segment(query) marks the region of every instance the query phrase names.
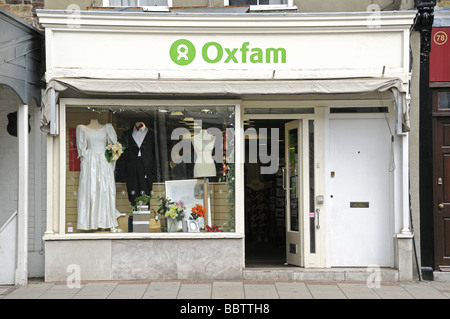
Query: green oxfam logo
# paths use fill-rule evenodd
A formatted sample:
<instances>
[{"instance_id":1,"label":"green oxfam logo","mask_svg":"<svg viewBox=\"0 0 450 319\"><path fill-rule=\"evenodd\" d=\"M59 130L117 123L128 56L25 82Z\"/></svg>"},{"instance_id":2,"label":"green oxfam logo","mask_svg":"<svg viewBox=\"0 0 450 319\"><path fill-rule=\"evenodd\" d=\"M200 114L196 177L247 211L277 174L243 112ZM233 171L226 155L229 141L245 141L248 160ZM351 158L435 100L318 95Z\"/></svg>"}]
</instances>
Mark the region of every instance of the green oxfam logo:
<instances>
[{"instance_id":1,"label":"green oxfam logo","mask_svg":"<svg viewBox=\"0 0 450 319\"><path fill-rule=\"evenodd\" d=\"M172 45L170 49L170 56L173 62L177 64L182 66L189 65L195 58L196 54L196 50L194 45L188 40L184 39L180 39L180 40L175 41Z\"/></svg>"},{"instance_id":2,"label":"green oxfam logo","mask_svg":"<svg viewBox=\"0 0 450 319\"><path fill-rule=\"evenodd\" d=\"M236 64L240 63L244 64L248 63L257 64L270 64L287 63L287 53L285 48L276 48L272 47L266 48L251 47L249 42L243 42L240 47L234 48L224 48L219 42L206 42L201 49L201 57L204 62L211 64L221 63L230 64ZM193 62L196 57L196 49L191 41L184 39L179 39L173 43L170 49L170 56L173 62L181 66L188 65Z\"/></svg>"}]
</instances>

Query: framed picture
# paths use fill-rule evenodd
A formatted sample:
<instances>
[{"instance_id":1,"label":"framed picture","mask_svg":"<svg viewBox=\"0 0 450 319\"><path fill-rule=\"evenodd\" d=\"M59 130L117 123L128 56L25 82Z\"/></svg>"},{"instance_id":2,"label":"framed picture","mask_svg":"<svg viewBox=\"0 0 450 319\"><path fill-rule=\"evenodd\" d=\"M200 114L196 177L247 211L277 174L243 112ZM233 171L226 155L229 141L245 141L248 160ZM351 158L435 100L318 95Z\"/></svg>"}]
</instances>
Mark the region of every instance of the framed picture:
<instances>
[{"instance_id":1,"label":"framed picture","mask_svg":"<svg viewBox=\"0 0 450 319\"><path fill-rule=\"evenodd\" d=\"M187 214L186 218L190 218L191 209L197 204L204 205L203 182L199 180L195 179L189 180L182 180L166 181L165 184L166 197L173 201L182 201L186 207L185 213Z\"/></svg>"},{"instance_id":2,"label":"framed picture","mask_svg":"<svg viewBox=\"0 0 450 319\"><path fill-rule=\"evenodd\" d=\"M196 233L200 232L200 229L199 224L197 220L185 220L187 221L183 221L183 227L185 228L184 230L185 232Z\"/></svg>"}]
</instances>

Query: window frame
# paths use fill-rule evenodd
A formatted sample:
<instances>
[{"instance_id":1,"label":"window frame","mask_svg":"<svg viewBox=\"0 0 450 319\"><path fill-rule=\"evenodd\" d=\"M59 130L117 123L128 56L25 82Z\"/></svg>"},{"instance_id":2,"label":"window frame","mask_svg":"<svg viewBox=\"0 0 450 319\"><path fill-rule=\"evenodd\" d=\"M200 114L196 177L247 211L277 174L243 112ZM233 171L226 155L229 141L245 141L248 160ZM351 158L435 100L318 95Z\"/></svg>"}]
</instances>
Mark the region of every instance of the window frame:
<instances>
[{"instance_id":1,"label":"window frame","mask_svg":"<svg viewBox=\"0 0 450 319\"><path fill-rule=\"evenodd\" d=\"M297 9L296 8L294 4L294 0L287 0L287 4L273 5L270 4L266 5L250 5L250 11L261 11L268 10L266 11L275 10ZM224 0L224 6L229 6L229 0Z\"/></svg>"},{"instance_id":2,"label":"window frame","mask_svg":"<svg viewBox=\"0 0 450 319\"><path fill-rule=\"evenodd\" d=\"M201 239L210 238L243 238L245 232L244 225L244 200L243 145L242 138L243 126L241 100L197 100L187 101L165 100L139 100L117 99L60 98L58 114L60 133L53 142L47 141L49 146L47 155L53 159L48 162L48 177L54 182L48 183L48 190L47 207L49 211L47 215L47 229L54 229L45 236L47 240L67 239L93 239L104 238L121 239L144 238L197 238ZM235 115L235 232L211 232L189 233L66 233L66 226L66 126L66 110L71 107L88 106L94 106L105 105L129 107L136 106L156 107L180 105L184 107L234 107Z\"/></svg>"},{"instance_id":3,"label":"window frame","mask_svg":"<svg viewBox=\"0 0 450 319\"><path fill-rule=\"evenodd\" d=\"M173 6L173 0L167 0L167 6L142 6L138 5L138 7L142 7L144 10L153 11L169 11L169 8ZM123 7L125 8L129 6L114 6L110 5L110 0L102 0L103 4L102 2L103 7ZM142 0L138 0L139 3Z\"/></svg>"}]
</instances>

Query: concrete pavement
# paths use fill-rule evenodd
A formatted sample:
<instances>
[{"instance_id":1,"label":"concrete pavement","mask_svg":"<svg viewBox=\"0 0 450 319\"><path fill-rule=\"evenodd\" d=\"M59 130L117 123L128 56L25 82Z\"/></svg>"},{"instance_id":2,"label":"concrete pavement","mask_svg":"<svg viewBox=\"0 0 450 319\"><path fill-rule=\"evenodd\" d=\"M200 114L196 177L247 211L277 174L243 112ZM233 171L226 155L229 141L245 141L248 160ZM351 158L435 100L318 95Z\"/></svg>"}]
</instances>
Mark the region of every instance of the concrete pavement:
<instances>
[{"instance_id":1,"label":"concrete pavement","mask_svg":"<svg viewBox=\"0 0 450 319\"><path fill-rule=\"evenodd\" d=\"M125 282L121 281L107 282L83 282L77 287L70 287L65 283L48 283L40 281L30 281L26 287L0 286L0 299L187 299L191 300L198 299L346 299L450 299L450 282L425 281L417 282L381 282L379 287L370 288L365 282L304 282L282 281L213 281L197 282L181 281L141 281Z\"/></svg>"}]
</instances>

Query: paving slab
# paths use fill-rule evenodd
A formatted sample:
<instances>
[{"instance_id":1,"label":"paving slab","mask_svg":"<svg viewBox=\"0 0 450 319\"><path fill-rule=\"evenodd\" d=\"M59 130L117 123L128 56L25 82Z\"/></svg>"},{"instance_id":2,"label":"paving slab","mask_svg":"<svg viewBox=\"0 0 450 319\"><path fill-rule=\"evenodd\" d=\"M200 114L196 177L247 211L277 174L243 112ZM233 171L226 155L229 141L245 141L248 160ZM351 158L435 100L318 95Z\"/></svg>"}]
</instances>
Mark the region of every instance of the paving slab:
<instances>
[{"instance_id":1,"label":"paving slab","mask_svg":"<svg viewBox=\"0 0 450 319\"><path fill-rule=\"evenodd\" d=\"M401 286L410 294L416 299L447 299L447 297L437 289L430 283L424 282L419 283L413 282L410 282L406 283L401 283Z\"/></svg>"},{"instance_id":2,"label":"paving slab","mask_svg":"<svg viewBox=\"0 0 450 319\"><path fill-rule=\"evenodd\" d=\"M210 299L211 297L212 287L212 283L203 283L199 284L195 283L182 283L180 287L177 299Z\"/></svg>"},{"instance_id":3,"label":"paving slab","mask_svg":"<svg viewBox=\"0 0 450 319\"><path fill-rule=\"evenodd\" d=\"M157 282L151 282L148 287L143 296L143 299L176 299L180 288L181 282L177 281L164 281L160 282L156 281Z\"/></svg>"},{"instance_id":4,"label":"paving slab","mask_svg":"<svg viewBox=\"0 0 450 319\"><path fill-rule=\"evenodd\" d=\"M107 298L110 299L142 299L148 287L148 284L137 284L133 283L131 284L118 284L115 288Z\"/></svg>"},{"instance_id":5,"label":"paving slab","mask_svg":"<svg viewBox=\"0 0 450 319\"><path fill-rule=\"evenodd\" d=\"M373 289L368 287L367 284L357 283L339 283L338 286L348 299L381 299L381 298Z\"/></svg>"},{"instance_id":6,"label":"paving slab","mask_svg":"<svg viewBox=\"0 0 450 319\"><path fill-rule=\"evenodd\" d=\"M308 283L307 286L314 299L347 299L346 295L345 295L336 283L331 284L323 283Z\"/></svg>"},{"instance_id":7,"label":"paving slab","mask_svg":"<svg viewBox=\"0 0 450 319\"><path fill-rule=\"evenodd\" d=\"M52 287L52 285L46 284L31 284L33 285L28 285L24 287L18 287L15 289L4 298L6 299L37 299L45 292Z\"/></svg>"},{"instance_id":8,"label":"paving slab","mask_svg":"<svg viewBox=\"0 0 450 319\"><path fill-rule=\"evenodd\" d=\"M58 284L56 284L46 291L40 296L39 295L39 299L70 299L74 298L77 293L80 292L84 285L80 285L80 287L69 287L66 285Z\"/></svg>"},{"instance_id":9,"label":"paving slab","mask_svg":"<svg viewBox=\"0 0 450 319\"><path fill-rule=\"evenodd\" d=\"M222 281L218 282L213 282L212 290L212 294L211 299L245 299L244 285L241 281L237 282L231 281L230 282L226 281Z\"/></svg>"},{"instance_id":10,"label":"paving slab","mask_svg":"<svg viewBox=\"0 0 450 319\"><path fill-rule=\"evenodd\" d=\"M313 298L306 284L305 283L289 282L276 282L275 285L276 288L280 299L311 299Z\"/></svg>"},{"instance_id":11,"label":"paving slab","mask_svg":"<svg viewBox=\"0 0 450 319\"><path fill-rule=\"evenodd\" d=\"M382 283L379 288L375 288L373 289L376 294L380 296L380 298L385 299L414 299L414 297L398 284L390 284L392 285L384 284Z\"/></svg>"},{"instance_id":12,"label":"paving slab","mask_svg":"<svg viewBox=\"0 0 450 319\"><path fill-rule=\"evenodd\" d=\"M74 299L106 299L112 292L118 284L118 282L96 282L92 283L87 283L74 297Z\"/></svg>"},{"instance_id":13,"label":"paving slab","mask_svg":"<svg viewBox=\"0 0 450 319\"><path fill-rule=\"evenodd\" d=\"M274 284L268 284L248 283L244 283L245 298L248 299L279 299L279 296Z\"/></svg>"}]
</instances>

